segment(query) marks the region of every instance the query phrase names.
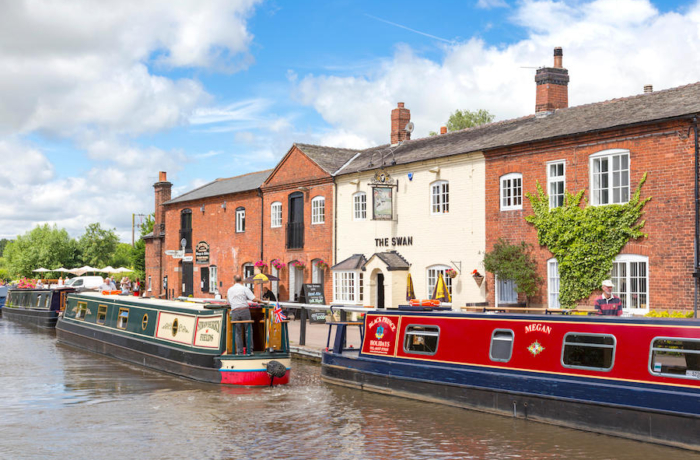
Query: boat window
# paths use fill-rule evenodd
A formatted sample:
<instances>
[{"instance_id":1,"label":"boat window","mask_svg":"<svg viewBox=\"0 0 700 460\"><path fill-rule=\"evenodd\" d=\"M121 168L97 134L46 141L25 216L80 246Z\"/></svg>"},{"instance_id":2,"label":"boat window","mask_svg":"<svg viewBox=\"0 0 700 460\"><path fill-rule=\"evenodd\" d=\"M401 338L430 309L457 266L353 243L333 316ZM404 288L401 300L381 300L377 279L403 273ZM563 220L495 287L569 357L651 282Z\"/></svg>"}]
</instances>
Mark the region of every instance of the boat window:
<instances>
[{"instance_id":1,"label":"boat window","mask_svg":"<svg viewBox=\"0 0 700 460\"><path fill-rule=\"evenodd\" d=\"M651 349L650 370L652 374L680 378L700 379L700 340L695 340L683 338L657 338L653 340Z\"/></svg>"},{"instance_id":2,"label":"boat window","mask_svg":"<svg viewBox=\"0 0 700 460\"><path fill-rule=\"evenodd\" d=\"M142 330L146 330L148 323L148 314L144 314L143 318L142 319Z\"/></svg>"},{"instance_id":3,"label":"boat window","mask_svg":"<svg viewBox=\"0 0 700 460\"><path fill-rule=\"evenodd\" d=\"M77 305L76 315L76 319L80 320L84 320L86 316L87 310L87 302L78 302Z\"/></svg>"},{"instance_id":4,"label":"boat window","mask_svg":"<svg viewBox=\"0 0 700 460\"><path fill-rule=\"evenodd\" d=\"M107 307L106 305L99 305L98 307L97 318L96 320L97 324L105 324L106 321Z\"/></svg>"},{"instance_id":5,"label":"boat window","mask_svg":"<svg viewBox=\"0 0 700 460\"><path fill-rule=\"evenodd\" d=\"M437 351L439 335L439 328L436 326L427 326L409 325L406 329L404 345L404 351L407 353L423 354L434 355Z\"/></svg>"},{"instance_id":6,"label":"boat window","mask_svg":"<svg viewBox=\"0 0 700 460\"><path fill-rule=\"evenodd\" d=\"M128 320L128 308L120 308L119 311L117 324L117 328L122 329L126 329L127 324Z\"/></svg>"},{"instance_id":7,"label":"boat window","mask_svg":"<svg viewBox=\"0 0 700 460\"><path fill-rule=\"evenodd\" d=\"M34 304L33 306L37 308L41 308L41 294L37 293L36 293L34 294L33 295L33 300L34 300L33 304Z\"/></svg>"},{"instance_id":8,"label":"boat window","mask_svg":"<svg viewBox=\"0 0 700 460\"><path fill-rule=\"evenodd\" d=\"M511 359L513 346L514 334L512 330L495 329L493 333L491 343L490 354L490 358L492 361L507 362Z\"/></svg>"},{"instance_id":9,"label":"boat window","mask_svg":"<svg viewBox=\"0 0 700 460\"><path fill-rule=\"evenodd\" d=\"M564 338L562 361L564 367L607 371L613 367L615 346L616 341L613 335L568 333Z\"/></svg>"},{"instance_id":10,"label":"boat window","mask_svg":"<svg viewBox=\"0 0 700 460\"><path fill-rule=\"evenodd\" d=\"M46 309L50 309L51 305L51 301L52 295L49 293L45 295L45 307Z\"/></svg>"}]
</instances>

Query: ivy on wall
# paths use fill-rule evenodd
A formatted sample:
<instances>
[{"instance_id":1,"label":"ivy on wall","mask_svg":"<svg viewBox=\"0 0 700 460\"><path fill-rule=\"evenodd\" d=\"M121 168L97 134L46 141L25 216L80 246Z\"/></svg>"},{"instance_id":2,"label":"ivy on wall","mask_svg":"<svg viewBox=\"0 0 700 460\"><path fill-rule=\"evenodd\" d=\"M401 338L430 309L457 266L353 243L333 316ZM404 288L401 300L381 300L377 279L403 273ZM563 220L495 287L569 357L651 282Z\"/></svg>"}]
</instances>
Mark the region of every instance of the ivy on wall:
<instances>
[{"instance_id":1,"label":"ivy on wall","mask_svg":"<svg viewBox=\"0 0 700 460\"><path fill-rule=\"evenodd\" d=\"M547 247L558 261L560 281L559 288L559 300L563 308L574 308L577 301L588 297L594 290L599 289L601 282L609 276L615 258L629 240L648 236L641 231L645 223L641 218L643 214L642 208L651 198L640 199L641 188L647 178L645 173L628 203L599 206L590 206L583 196L584 189L575 194L566 192L564 205L553 209L549 209L549 198L542 189L541 185L537 182L537 193L526 195L532 204L534 215L526 217L527 221L533 224L537 230L539 244Z\"/></svg>"}]
</instances>

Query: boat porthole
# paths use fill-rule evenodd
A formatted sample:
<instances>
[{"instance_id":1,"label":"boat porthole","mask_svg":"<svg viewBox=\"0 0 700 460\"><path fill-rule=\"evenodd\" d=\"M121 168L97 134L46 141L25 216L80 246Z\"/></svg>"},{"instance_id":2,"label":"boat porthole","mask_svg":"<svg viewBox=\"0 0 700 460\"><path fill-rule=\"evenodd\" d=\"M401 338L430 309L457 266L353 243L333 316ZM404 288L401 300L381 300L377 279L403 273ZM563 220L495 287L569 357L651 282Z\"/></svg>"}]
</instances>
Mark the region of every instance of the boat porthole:
<instances>
[{"instance_id":1,"label":"boat porthole","mask_svg":"<svg viewBox=\"0 0 700 460\"><path fill-rule=\"evenodd\" d=\"M148 323L148 314L144 314L142 321L142 330L146 330Z\"/></svg>"},{"instance_id":2,"label":"boat porthole","mask_svg":"<svg viewBox=\"0 0 700 460\"><path fill-rule=\"evenodd\" d=\"M178 320L176 317L173 321L172 330L172 335L174 336L177 334L178 330Z\"/></svg>"}]
</instances>

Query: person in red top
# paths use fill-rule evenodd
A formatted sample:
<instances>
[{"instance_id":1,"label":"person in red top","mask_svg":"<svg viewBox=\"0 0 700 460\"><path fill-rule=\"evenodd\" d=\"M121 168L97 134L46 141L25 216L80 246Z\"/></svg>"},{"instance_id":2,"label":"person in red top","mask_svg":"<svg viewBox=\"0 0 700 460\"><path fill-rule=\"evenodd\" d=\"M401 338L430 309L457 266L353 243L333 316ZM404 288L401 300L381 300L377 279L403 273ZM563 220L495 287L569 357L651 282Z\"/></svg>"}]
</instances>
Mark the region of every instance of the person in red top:
<instances>
[{"instance_id":1,"label":"person in red top","mask_svg":"<svg viewBox=\"0 0 700 460\"><path fill-rule=\"evenodd\" d=\"M612 291L614 286L611 280L604 280L602 283L602 287L603 293L600 298L596 299L595 304L596 314L599 315L621 316L623 312L622 307L622 302L620 298L612 294Z\"/></svg>"}]
</instances>

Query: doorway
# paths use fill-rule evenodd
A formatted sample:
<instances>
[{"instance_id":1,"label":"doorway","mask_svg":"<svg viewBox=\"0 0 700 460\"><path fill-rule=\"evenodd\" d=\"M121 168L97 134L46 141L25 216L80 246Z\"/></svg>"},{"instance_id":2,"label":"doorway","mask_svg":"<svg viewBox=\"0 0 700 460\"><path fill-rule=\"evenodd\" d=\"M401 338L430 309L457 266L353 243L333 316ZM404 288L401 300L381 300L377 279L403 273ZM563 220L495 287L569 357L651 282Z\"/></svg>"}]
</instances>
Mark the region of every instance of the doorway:
<instances>
[{"instance_id":1,"label":"doorway","mask_svg":"<svg viewBox=\"0 0 700 460\"><path fill-rule=\"evenodd\" d=\"M300 249L304 247L304 197L302 192L294 192L289 197L289 217L287 227L287 248L296 249Z\"/></svg>"},{"instance_id":2,"label":"doorway","mask_svg":"<svg viewBox=\"0 0 700 460\"><path fill-rule=\"evenodd\" d=\"M192 262L182 262L182 294L185 298L193 294L193 266Z\"/></svg>"},{"instance_id":3,"label":"doorway","mask_svg":"<svg viewBox=\"0 0 700 460\"><path fill-rule=\"evenodd\" d=\"M384 277L383 273L378 273L377 276L377 285L376 283L377 288L376 293L377 291L377 300L376 304L377 308L384 309L385 307L385 302L384 281Z\"/></svg>"}]
</instances>

